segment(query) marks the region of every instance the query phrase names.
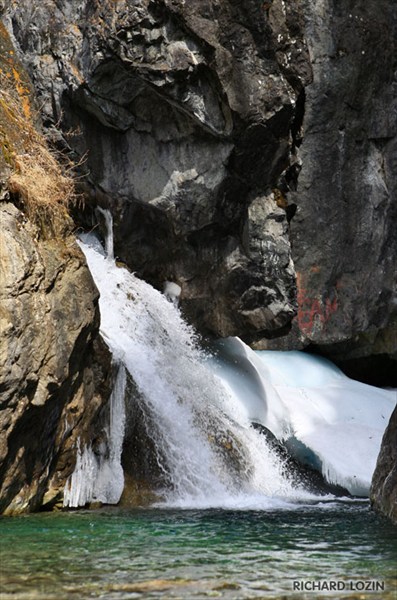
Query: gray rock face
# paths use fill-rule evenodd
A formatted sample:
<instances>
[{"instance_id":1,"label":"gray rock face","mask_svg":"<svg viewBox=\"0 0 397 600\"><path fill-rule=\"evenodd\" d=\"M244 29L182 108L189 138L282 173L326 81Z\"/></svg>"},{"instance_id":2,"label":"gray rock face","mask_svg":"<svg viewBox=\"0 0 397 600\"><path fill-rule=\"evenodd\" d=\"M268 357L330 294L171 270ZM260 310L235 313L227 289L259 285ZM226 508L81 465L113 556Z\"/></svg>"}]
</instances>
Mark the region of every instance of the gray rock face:
<instances>
[{"instance_id":1,"label":"gray rock face","mask_svg":"<svg viewBox=\"0 0 397 600\"><path fill-rule=\"evenodd\" d=\"M296 311L294 269L291 261L286 213L277 207L272 192L284 174L292 172L296 159L292 132L298 95L311 76L299 6L290 7L280 0L268 5L250 1L245 3L192 0L187 3L175 0L126 2L47 2L38 6L24 0L4 13L4 20L15 37L42 103L45 123L61 145L67 146L79 158L87 152L85 168L89 175L83 190L96 202L111 208L115 218L116 254L141 275L159 287L167 279L182 286L181 305L201 329L225 335L278 330L288 324ZM61 139L55 127L60 121L64 133ZM258 233L263 224L266 230L262 242Z\"/></svg>"},{"instance_id":2,"label":"gray rock face","mask_svg":"<svg viewBox=\"0 0 397 600\"><path fill-rule=\"evenodd\" d=\"M335 0L258 1L168 0L127 2L95 1L33 3L24 0L3 10L3 19L15 39L38 92L47 130L77 161L88 152L83 168L88 174L81 191L92 201L111 208L115 217L116 254L142 276L160 288L165 280L176 282L182 288L181 307L202 331L223 335L238 334L261 347L280 348L303 347L310 344L334 358L352 361L378 353L380 359L396 353L396 212L396 63L395 58L396 4L391 0L359 0L342 5Z\"/></svg>"},{"instance_id":3,"label":"gray rock face","mask_svg":"<svg viewBox=\"0 0 397 600\"><path fill-rule=\"evenodd\" d=\"M378 332L390 326L397 309L396 265L397 251L397 237L395 233L397 218L396 159L397 155L397 74L396 49L397 4L389 0L348 2L342 4L333 0L304 1L307 37L314 79L306 89L304 136L299 152L302 168L298 179L297 192L291 195L299 208L291 224L293 255L297 276L299 309L297 319L301 339L321 346L346 342L333 348L333 355L344 354L352 359L359 353L368 355L375 351L395 353L397 337L390 335L388 350L380 342Z\"/></svg>"},{"instance_id":4,"label":"gray rock face","mask_svg":"<svg viewBox=\"0 0 397 600\"><path fill-rule=\"evenodd\" d=\"M382 441L381 450L378 459L372 482L370 495L372 504L375 509L390 518L393 522L397 524L397 406L392 415Z\"/></svg>"},{"instance_id":5,"label":"gray rock face","mask_svg":"<svg viewBox=\"0 0 397 600\"><path fill-rule=\"evenodd\" d=\"M78 440L82 442L95 438L101 410L107 401L109 393L110 361L109 354L98 336L97 292L80 251L73 240L37 242L37 231L12 204L2 202L0 206L1 238L0 267L0 500L0 512L15 513L37 509L43 505L50 505L62 497L63 488L75 465Z\"/></svg>"}]
</instances>

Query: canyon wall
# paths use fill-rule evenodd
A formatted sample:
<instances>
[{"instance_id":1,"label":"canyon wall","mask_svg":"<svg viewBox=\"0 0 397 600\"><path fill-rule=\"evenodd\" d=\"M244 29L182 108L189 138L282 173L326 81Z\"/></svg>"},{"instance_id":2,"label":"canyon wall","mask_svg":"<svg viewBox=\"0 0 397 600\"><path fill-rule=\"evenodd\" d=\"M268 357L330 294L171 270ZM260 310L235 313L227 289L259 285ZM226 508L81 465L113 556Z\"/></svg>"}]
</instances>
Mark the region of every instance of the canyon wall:
<instances>
[{"instance_id":1,"label":"canyon wall","mask_svg":"<svg viewBox=\"0 0 397 600\"><path fill-rule=\"evenodd\" d=\"M55 195L58 187L63 191L67 182L36 126L34 99L27 74L15 55L15 51L5 30L0 27L0 229L0 513L13 514L51 506L62 501L63 488L75 465L79 446L93 441L100 434L105 422L111 377L111 357L99 334L98 294L82 254L76 244L75 238L67 232L70 220L56 203ZM61 234L55 235L61 216L65 217Z\"/></svg>"},{"instance_id":2,"label":"canyon wall","mask_svg":"<svg viewBox=\"0 0 397 600\"><path fill-rule=\"evenodd\" d=\"M397 213L396 161L397 157L397 70L396 47L397 5L387 0L338 2L326 0L304 3L307 36L313 72L313 83L306 88L304 135L299 154L302 165L296 192L291 194L299 208L291 224L292 253L297 276L299 308L296 323L300 338L315 345L336 360L343 358L352 375L365 377L365 371L371 370L371 359L363 359L360 370L357 358L378 355L372 362L373 370L381 375L377 380L374 372L372 382L381 386L387 374L387 356L393 356L395 360L389 363L389 384L395 384L397 331L396 314L396 277L397 239L395 232Z\"/></svg>"},{"instance_id":3,"label":"canyon wall","mask_svg":"<svg viewBox=\"0 0 397 600\"><path fill-rule=\"evenodd\" d=\"M12 42L3 37L2 53L7 61L20 59L33 83L47 139L78 167L81 202L74 212L76 224L89 228L97 225L96 205L111 209L114 217L116 256L160 290L166 280L182 287L181 309L202 333L217 336L237 335L258 348L283 349L310 347L338 361L349 373L381 385L395 383L397 339L396 136L396 37L397 7L392 0L329 0L272 1L252 0L141 0L17 1L0 2L1 16ZM8 431L2 449L5 506L35 507L56 497L61 485L48 483L65 462L63 482L73 467L79 431L91 432L109 393L100 383L109 377L109 359L98 338L97 294L77 249L66 244L39 240L35 229L11 203L5 182L9 170L7 146L3 145L2 225L7 224L7 253L2 247L4 282L20 281L19 287L3 286L7 324L1 335L18 340L4 353L4 431ZM48 423L40 438L27 433L34 419ZM21 365L17 375L11 374L13 364Z\"/></svg>"},{"instance_id":4,"label":"canyon wall","mask_svg":"<svg viewBox=\"0 0 397 600\"><path fill-rule=\"evenodd\" d=\"M139 0L132 6L127 2L47 1L39 5L25 1L10 4L2 14L35 85L46 128L60 147L79 162L86 176L80 187L87 200L86 214L78 217L85 226L91 222L90 203L110 207L115 217L116 254L141 276L160 288L167 279L182 286L181 305L186 315L203 332L219 336L238 335L261 348L315 347L335 359L348 360L354 373L355 360L379 355L377 367L390 373L392 366L383 367L396 352L396 207L395 160L396 153L395 46L396 8L391 0L349 2L342 7L334 0L287 2L191 0Z\"/></svg>"}]
</instances>

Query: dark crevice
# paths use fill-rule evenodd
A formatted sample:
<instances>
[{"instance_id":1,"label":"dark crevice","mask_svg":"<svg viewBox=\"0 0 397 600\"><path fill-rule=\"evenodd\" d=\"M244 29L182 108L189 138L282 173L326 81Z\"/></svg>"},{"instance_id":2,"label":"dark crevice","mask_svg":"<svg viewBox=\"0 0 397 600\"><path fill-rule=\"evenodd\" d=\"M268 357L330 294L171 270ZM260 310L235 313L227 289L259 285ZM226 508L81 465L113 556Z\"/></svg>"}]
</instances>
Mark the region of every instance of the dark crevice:
<instances>
[{"instance_id":1,"label":"dark crevice","mask_svg":"<svg viewBox=\"0 0 397 600\"><path fill-rule=\"evenodd\" d=\"M302 130L304 117L305 113L306 93L305 88L302 88L298 96L295 108L295 115L291 125L291 131L294 142L295 147L299 148L303 140L303 134Z\"/></svg>"}]
</instances>

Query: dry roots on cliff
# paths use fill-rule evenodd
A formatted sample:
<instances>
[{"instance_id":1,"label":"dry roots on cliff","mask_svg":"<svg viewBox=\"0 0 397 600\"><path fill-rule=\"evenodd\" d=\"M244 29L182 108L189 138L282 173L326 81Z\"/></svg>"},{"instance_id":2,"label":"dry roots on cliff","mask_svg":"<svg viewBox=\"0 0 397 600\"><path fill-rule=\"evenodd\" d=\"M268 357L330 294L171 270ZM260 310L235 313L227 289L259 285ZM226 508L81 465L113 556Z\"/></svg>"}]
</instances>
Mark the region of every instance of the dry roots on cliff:
<instances>
[{"instance_id":1,"label":"dry roots on cliff","mask_svg":"<svg viewBox=\"0 0 397 600\"><path fill-rule=\"evenodd\" d=\"M54 153L49 148L45 137L37 130L31 116L31 110L27 98L27 91L10 78L0 73L0 108L2 119L7 124L3 128L7 139L8 158L7 162L11 170L8 180L8 187L11 193L15 195L15 200L26 215L38 228L40 237L56 237L64 235L70 227L71 221L68 212L69 205L75 196L74 182L68 172L64 172Z\"/></svg>"}]
</instances>

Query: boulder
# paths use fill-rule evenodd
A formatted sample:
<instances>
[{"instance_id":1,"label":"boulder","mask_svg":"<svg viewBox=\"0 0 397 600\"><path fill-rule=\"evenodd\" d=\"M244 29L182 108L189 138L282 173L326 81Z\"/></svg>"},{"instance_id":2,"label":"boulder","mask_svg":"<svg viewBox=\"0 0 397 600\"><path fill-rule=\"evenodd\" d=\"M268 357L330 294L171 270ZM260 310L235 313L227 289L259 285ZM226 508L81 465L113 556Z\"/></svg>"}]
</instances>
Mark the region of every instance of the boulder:
<instances>
[{"instance_id":1,"label":"boulder","mask_svg":"<svg viewBox=\"0 0 397 600\"><path fill-rule=\"evenodd\" d=\"M375 471L373 476L370 494L371 502L374 509L388 517L397 525L397 406L396 406L384 435Z\"/></svg>"}]
</instances>

